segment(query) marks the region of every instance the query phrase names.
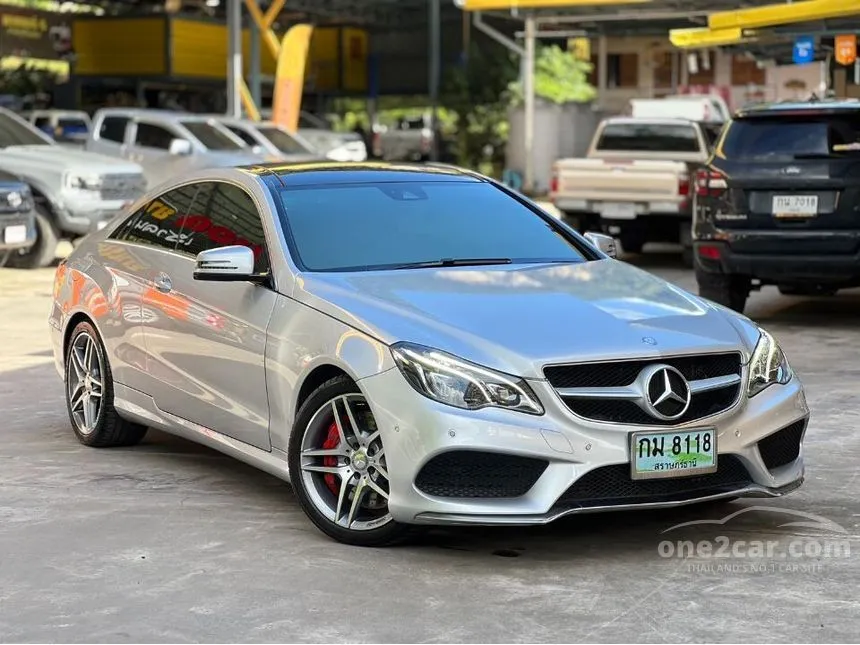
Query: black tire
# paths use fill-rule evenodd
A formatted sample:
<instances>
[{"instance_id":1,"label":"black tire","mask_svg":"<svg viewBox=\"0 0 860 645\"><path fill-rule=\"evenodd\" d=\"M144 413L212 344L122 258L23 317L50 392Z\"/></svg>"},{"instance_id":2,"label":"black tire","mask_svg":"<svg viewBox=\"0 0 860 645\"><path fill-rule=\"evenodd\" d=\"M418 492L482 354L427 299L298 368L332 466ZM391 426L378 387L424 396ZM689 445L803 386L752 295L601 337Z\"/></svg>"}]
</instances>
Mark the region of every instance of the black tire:
<instances>
[{"instance_id":1,"label":"black tire","mask_svg":"<svg viewBox=\"0 0 860 645\"><path fill-rule=\"evenodd\" d=\"M360 530L355 530L336 524L319 510L311 498L303 476L301 452L305 434L312 431L311 425L319 411L332 402L345 395L360 395L361 391L354 381L345 376L338 376L327 381L320 386L307 398L298 411L291 434L288 452L288 463L293 489L303 510L316 527L330 537L340 542L354 546L373 547L390 546L404 541L414 532L412 527L390 520L379 527Z\"/></svg>"},{"instance_id":2,"label":"black tire","mask_svg":"<svg viewBox=\"0 0 860 645\"><path fill-rule=\"evenodd\" d=\"M682 263L685 268L694 268L694 261L693 246L683 246L682 249Z\"/></svg>"},{"instance_id":3,"label":"black tire","mask_svg":"<svg viewBox=\"0 0 860 645\"><path fill-rule=\"evenodd\" d=\"M644 236L638 233L622 231L618 237L624 253L637 254L641 254L645 243Z\"/></svg>"},{"instance_id":4,"label":"black tire","mask_svg":"<svg viewBox=\"0 0 860 645\"><path fill-rule=\"evenodd\" d=\"M22 252L12 252L7 261L7 267L23 269L33 269L47 267L54 261L59 240L59 234L52 222L52 216L44 206L37 204L35 216L37 232L37 238L32 247Z\"/></svg>"},{"instance_id":5,"label":"black tire","mask_svg":"<svg viewBox=\"0 0 860 645\"><path fill-rule=\"evenodd\" d=\"M121 418L114 407L114 391L110 367L103 344L97 331L91 323L86 321L78 324L71 333L66 351L64 379L67 409L72 427L78 440L83 444L92 447L119 447L136 445L143 439L147 431L146 427ZM91 364L98 366L98 377L101 383L100 404L91 430L85 431L81 426L81 421L76 415L77 405L73 410L73 383L72 378L76 378L72 353L85 336L94 341L94 348L97 352L96 362Z\"/></svg>"},{"instance_id":6,"label":"black tire","mask_svg":"<svg viewBox=\"0 0 860 645\"><path fill-rule=\"evenodd\" d=\"M708 273L701 271L696 271L699 295L702 297L727 307L737 312L742 313L745 307L750 291L751 282L749 278L741 276Z\"/></svg>"},{"instance_id":7,"label":"black tire","mask_svg":"<svg viewBox=\"0 0 860 645\"><path fill-rule=\"evenodd\" d=\"M685 223L681 225L679 233L680 241L682 248L682 264L687 268L693 268L694 264L694 258L692 238L692 228L690 223Z\"/></svg>"}]
</instances>

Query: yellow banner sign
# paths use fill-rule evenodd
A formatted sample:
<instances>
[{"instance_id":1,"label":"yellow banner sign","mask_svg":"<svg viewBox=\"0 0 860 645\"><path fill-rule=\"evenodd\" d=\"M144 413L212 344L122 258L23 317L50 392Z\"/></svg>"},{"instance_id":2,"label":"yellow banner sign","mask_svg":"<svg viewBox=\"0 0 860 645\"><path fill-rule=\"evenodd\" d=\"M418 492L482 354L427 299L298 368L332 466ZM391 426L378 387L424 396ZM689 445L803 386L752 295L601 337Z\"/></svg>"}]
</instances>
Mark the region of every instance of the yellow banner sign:
<instances>
[{"instance_id":1,"label":"yellow banner sign","mask_svg":"<svg viewBox=\"0 0 860 645\"><path fill-rule=\"evenodd\" d=\"M313 30L312 25L301 24L292 26L283 38L278 59L275 78L272 117L273 121L291 132L295 132L298 128L308 51Z\"/></svg>"}]
</instances>

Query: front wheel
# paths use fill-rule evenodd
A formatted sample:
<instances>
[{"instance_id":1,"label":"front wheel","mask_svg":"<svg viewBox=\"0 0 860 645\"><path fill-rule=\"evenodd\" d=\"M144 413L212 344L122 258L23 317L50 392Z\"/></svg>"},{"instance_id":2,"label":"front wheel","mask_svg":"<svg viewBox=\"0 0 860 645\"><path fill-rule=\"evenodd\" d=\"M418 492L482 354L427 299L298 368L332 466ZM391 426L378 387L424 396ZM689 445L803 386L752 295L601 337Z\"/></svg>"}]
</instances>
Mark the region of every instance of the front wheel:
<instances>
[{"instance_id":1,"label":"front wheel","mask_svg":"<svg viewBox=\"0 0 860 645\"><path fill-rule=\"evenodd\" d=\"M13 251L6 262L9 267L23 269L33 269L47 267L52 263L56 256L56 252L59 239L59 234L52 222L50 214L42 207L37 204L35 218L37 233L37 239L31 247L22 251Z\"/></svg>"},{"instance_id":2,"label":"front wheel","mask_svg":"<svg viewBox=\"0 0 860 645\"><path fill-rule=\"evenodd\" d=\"M390 493L387 461L381 434L368 404L357 385L344 375L328 381L315 390L300 408L292 431L288 456L290 477L297 497L305 513L320 530L336 540L350 545L376 547L390 545L404 540L410 532L408 527L394 521L388 509L388 501Z\"/></svg>"}]
</instances>

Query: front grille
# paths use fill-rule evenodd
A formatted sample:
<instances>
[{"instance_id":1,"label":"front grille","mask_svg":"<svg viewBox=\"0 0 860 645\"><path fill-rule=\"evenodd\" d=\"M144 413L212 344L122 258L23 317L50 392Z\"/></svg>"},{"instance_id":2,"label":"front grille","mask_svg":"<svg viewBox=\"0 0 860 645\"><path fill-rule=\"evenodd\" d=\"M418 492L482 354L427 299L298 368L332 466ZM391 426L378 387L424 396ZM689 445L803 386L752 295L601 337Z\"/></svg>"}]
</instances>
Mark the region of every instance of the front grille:
<instances>
[{"instance_id":1,"label":"front grille","mask_svg":"<svg viewBox=\"0 0 860 645\"><path fill-rule=\"evenodd\" d=\"M739 458L734 455L724 454L718 456L718 471L708 474L675 478L636 480L631 479L629 463L602 467L589 471L568 488L556 502L554 509L579 508L682 501L739 490L752 484L751 477Z\"/></svg>"},{"instance_id":2,"label":"front grille","mask_svg":"<svg viewBox=\"0 0 860 645\"><path fill-rule=\"evenodd\" d=\"M630 385L644 368L657 363L671 366L680 371L688 381L704 379L741 373L741 358L738 352L661 358L638 360L553 366L549 366L544 369L544 375L554 388L594 387L609 387Z\"/></svg>"},{"instance_id":3,"label":"front grille","mask_svg":"<svg viewBox=\"0 0 860 645\"><path fill-rule=\"evenodd\" d=\"M549 366L544 369L544 374L550 384L557 389L568 389L584 388L591 389L624 387L633 385L642 371L652 365L667 365L675 368L690 382L721 377L742 375L741 355L736 352L725 353L557 366ZM633 400L589 393L585 396L561 396L565 404L574 414L589 420L624 425L643 425L666 426L688 423L724 412L736 403L741 393L742 385L740 378L721 387L692 394L688 409L681 418L670 420L658 419L647 412Z\"/></svg>"},{"instance_id":4,"label":"front grille","mask_svg":"<svg viewBox=\"0 0 860 645\"><path fill-rule=\"evenodd\" d=\"M807 421L801 420L766 437L758 442L758 446L761 457L766 467L770 470L792 463L799 457L802 440Z\"/></svg>"},{"instance_id":5,"label":"front grille","mask_svg":"<svg viewBox=\"0 0 860 645\"><path fill-rule=\"evenodd\" d=\"M101 199L108 201L117 201L119 200L130 201L135 199L143 193L145 183L142 175L130 174L124 174L122 175L106 175L102 177L102 182L100 192Z\"/></svg>"},{"instance_id":6,"label":"front grille","mask_svg":"<svg viewBox=\"0 0 860 645\"><path fill-rule=\"evenodd\" d=\"M518 456L476 451L450 451L434 457L420 471L415 482L416 488L429 495L450 498L510 498L519 497L528 492L547 468L548 462L544 460Z\"/></svg>"}]
</instances>

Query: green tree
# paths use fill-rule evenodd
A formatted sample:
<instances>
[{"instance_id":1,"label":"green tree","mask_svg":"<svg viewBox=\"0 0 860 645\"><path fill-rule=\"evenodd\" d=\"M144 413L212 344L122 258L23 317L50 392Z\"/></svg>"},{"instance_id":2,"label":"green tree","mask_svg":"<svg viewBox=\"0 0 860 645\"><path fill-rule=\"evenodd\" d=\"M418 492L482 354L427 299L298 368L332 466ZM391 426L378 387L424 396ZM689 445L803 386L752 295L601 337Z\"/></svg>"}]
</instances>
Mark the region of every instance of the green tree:
<instances>
[{"instance_id":1,"label":"green tree","mask_svg":"<svg viewBox=\"0 0 860 645\"><path fill-rule=\"evenodd\" d=\"M592 67L591 63L579 60L570 53L556 45L539 47L536 55L534 84L536 96L556 104L589 102L595 98L596 90L587 80ZM521 104L523 99L522 81L518 80L510 84L509 90L512 101L516 104Z\"/></svg>"}]
</instances>

